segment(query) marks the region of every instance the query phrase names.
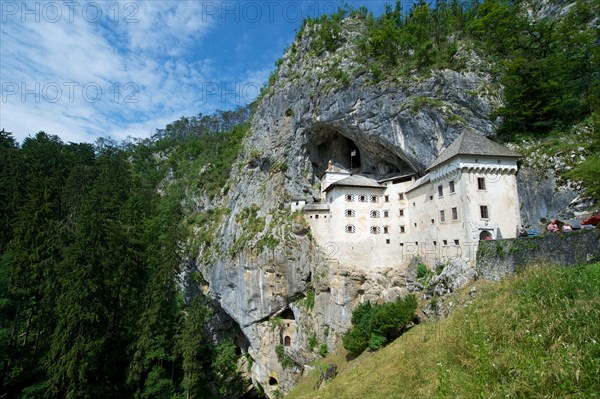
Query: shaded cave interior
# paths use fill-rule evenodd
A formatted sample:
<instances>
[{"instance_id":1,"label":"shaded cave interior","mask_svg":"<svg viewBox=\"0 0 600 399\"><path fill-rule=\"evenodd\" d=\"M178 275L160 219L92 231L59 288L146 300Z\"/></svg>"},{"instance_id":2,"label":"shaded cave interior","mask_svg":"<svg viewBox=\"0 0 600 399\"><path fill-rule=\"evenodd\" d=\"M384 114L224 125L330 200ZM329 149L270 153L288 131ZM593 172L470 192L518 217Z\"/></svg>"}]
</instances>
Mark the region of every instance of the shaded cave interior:
<instances>
[{"instance_id":1,"label":"shaded cave interior","mask_svg":"<svg viewBox=\"0 0 600 399\"><path fill-rule=\"evenodd\" d=\"M305 148L311 163L313 171L313 182L321 178L326 169L330 160L335 164L349 170L354 174L365 174L377 178L396 173L408 173L413 172L411 167L384 145L378 142L352 139L349 135L338 131L328 126L316 126L311 129Z\"/></svg>"}]
</instances>

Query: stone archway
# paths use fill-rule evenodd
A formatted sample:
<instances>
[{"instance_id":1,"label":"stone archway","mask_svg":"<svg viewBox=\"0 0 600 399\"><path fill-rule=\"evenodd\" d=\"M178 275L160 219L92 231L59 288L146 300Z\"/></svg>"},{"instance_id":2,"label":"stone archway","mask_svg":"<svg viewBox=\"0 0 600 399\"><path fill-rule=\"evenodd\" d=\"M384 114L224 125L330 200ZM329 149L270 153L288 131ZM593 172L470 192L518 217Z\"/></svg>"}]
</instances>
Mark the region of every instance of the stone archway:
<instances>
[{"instance_id":1,"label":"stone archway","mask_svg":"<svg viewBox=\"0 0 600 399\"><path fill-rule=\"evenodd\" d=\"M479 235L479 240L490 240L493 238L491 232L487 230L483 230Z\"/></svg>"}]
</instances>

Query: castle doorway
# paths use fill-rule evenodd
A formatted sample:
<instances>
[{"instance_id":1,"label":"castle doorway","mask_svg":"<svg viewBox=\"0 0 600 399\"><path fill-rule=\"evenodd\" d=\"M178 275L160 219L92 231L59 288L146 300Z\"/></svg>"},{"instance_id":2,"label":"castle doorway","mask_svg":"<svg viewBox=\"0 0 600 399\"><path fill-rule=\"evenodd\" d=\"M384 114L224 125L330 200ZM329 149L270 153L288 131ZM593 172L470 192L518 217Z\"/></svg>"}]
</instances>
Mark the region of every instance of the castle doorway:
<instances>
[{"instance_id":1,"label":"castle doorway","mask_svg":"<svg viewBox=\"0 0 600 399\"><path fill-rule=\"evenodd\" d=\"M291 346L291 340L290 336L285 336L284 341L284 346L288 347Z\"/></svg>"},{"instance_id":2,"label":"castle doorway","mask_svg":"<svg viewBox=\"0 0 600 399\"><path fill-rule=\"evenodd\" d=\"M481 240L490 240L492 239L492 235L490 231L486 230L484 230L480 233L479 238Z\"/></svg>"}]
</instances>

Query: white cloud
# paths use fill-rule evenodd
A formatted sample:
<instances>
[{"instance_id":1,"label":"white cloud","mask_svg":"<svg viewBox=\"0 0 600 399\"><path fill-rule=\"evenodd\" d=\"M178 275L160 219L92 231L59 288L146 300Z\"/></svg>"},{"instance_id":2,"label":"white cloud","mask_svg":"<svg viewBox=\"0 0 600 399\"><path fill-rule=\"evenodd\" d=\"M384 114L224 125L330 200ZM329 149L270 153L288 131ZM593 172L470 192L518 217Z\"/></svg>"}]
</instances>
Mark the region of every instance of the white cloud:
<instances>
[{"instance_id":1,"label":"white cloud","mask_svg":"<svg viewBox=\"0 0 600 399\"><path fill-rule=\"evenodd\" d=\"M7 16L0 29L0 47L2 91L0 115L0 127L13 132L19 140L40 130L59 135L67 141L93 141L96 135L123 137L136 134L147 136L173 118L198 112L197 106L198 98L197 82L207 81L211 69L209 60L190 61L174 55L186 52L187 46L200 39L210 28L210 21L196 18L197 6L194 2L148 2L132 3L122 2L118 5L123 8L118 20L105 9L102 22L89 23L91 12L87 15L76 12L70 21L67 10L63 10L63 18L55 23L48 22L42 13L40 23L29 15L24 24L20 14ZM126 4L140 6L134 16L140 23L124 23ZM116 6L112 3L98 3Z\"/></svg>"}]
</instances>

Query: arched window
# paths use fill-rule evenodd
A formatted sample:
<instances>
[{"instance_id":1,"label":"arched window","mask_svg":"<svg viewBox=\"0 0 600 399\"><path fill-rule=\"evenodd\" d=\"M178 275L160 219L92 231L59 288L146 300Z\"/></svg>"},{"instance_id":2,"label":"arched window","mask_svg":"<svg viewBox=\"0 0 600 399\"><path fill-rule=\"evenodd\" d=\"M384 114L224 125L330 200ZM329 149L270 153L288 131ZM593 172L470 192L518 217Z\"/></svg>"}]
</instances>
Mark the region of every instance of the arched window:
<instances>
[{"instance_id":1,"label":"arched window","mask_svg":"<svg viewBox=\"0 0 600 399\"><path fill-rule=\"evenodd\" d=\"M348 217L355 217L355 211L352 209L346 209L345 212L345 216Z\"/></svg>"},{"instance_id":2,"label":"arched window","mask_svg":"<svg viewBox=\"0 0 600 399\"><path fill-rule=\"evenodd\" d=\"M289 347L291 344L291 340L290 336L285 336L284 339L284 346Z\"/></svg>"},{"instance_id":3,"label":"arched window","mask_svg":"<svg viewBox=\"0 0 600 399\"><path fill-rule=\"evenodd\" d=\"M345 232L348 233L355 233L356 231L356 229L354 225L346 225L345 228Z\"/></svg>"}]
</instances>

